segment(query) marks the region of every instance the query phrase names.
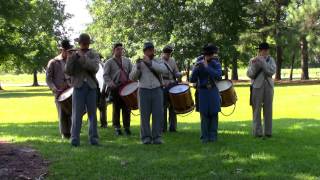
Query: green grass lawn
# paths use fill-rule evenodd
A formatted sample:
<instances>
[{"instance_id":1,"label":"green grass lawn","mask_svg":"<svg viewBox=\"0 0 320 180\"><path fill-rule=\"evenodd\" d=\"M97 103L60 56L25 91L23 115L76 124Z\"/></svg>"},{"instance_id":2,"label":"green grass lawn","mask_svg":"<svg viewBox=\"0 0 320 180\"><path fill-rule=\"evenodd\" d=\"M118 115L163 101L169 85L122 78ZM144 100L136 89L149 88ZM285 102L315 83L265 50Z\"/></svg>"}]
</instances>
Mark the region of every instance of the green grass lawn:
<instances>
[{"instance_id":1,"label":"green grass lawn","mask_svg":"<svg viewBox=\"0 0 320 180\"><path fill-rule=\"evenodd\" d=\"M86 120L82 131L80 148L72 148L67 140L61 140L58 130L57 116L54 102L50 91L45 87L6 87L6 91L0 92L0 138L18 144L30 146L40 151L43 156L50 161L48 179L320 179L320 104L320 85L280 86L275 88L274 113L274 137L267 140L256 139L251 136L251 109L248 103L249 90L247 86L238 86L236 89L239 99L235 113L231 116L227 117L220 115L219 130L219 139L217 143L211 144L201 144L199 137L200 133L199 114L195 113L185 117L178 117L178 133L165 133L164 138L165 143L161 145L141 145L139 138L139 117L132 116L132 124L133 136L116 138L111 127L99 130L102 147L93 147L88 144L88 126ZM108 106L108 117L111 117L112 106ZM222 109L227 113L233 109ZM110 126L112 118L107 118Z\"/></svg>"}]
</instances>

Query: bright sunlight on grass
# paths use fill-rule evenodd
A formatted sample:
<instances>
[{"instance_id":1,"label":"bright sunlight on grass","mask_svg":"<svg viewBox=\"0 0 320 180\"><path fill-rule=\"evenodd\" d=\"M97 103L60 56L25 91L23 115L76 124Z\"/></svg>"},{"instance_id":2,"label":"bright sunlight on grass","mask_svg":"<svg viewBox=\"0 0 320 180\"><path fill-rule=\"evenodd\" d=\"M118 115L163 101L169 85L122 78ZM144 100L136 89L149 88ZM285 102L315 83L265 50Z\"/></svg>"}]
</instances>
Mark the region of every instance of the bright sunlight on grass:
<instances>
[{"instance_id":1,"label":"bright sunlight on grass","mask_svg":"<svg viewBox=\"0 0 320 180\"><path fill-rule=\"evenodd\" d=\"M275 88L274 115L274 137L267 140L256 139L251 136L251 110L248 99L249 95L249 88L245 85L235 87L239 98L235 112L232 116L226 117L220 115L219 132L219 139L217 143L204 145L200 143L199 136L200 132L198 112L185 117L178 116L178 133L165 133L164 138L165 144L158 146L145 146L140 144L139 137L139 118L132 115L133 137L115 137L111 126L111 106L108 107L108 129L99 129L102 147L92 147L87 143L88 128L86 119L82 131L80 148L72 148L67 140L61 140L58 130L57 116L53 97L47 87L5 87L6 91L0 92L0 138L16 143L31 146L40 151L42 155L50 161L50 166L48 179L106 179L255 179L319 179L320 150L320 85L279 86ZM222 109L227 113L233 109Z\"/></svg>"}]
</instances>

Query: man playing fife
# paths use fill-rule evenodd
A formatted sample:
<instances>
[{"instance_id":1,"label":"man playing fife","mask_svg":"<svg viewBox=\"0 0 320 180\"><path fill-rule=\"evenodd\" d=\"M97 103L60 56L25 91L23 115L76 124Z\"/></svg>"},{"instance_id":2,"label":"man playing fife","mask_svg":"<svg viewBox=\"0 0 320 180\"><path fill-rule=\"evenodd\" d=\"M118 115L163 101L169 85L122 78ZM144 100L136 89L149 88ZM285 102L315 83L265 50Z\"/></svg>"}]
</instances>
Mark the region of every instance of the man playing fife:
<instances>
[{"instance_id":1,"label":"man playing fife","mask_svg":"<svg viewBox=\"0 0 320 180\"><path fill-rule=\"evenodd\" d=\"M161 75L162 74L167 72L165 65L158 60L155 60L154 55L155 52L153 43L148 42L145 43L143 48L144 56L143 60L137 62L134 67L130 75L130 79L139 81L139 98L140 120L140 126L141 140L143 144L162 144L161 134L163 119L163 95ZM150 127L150 117L152 113L152 130Z\"/></svg>"},{"instance_id":2,"label":"man playing fife","mask_svg":"<svg viewBox=\"0 0 320 180\"><path fill-rule=\"evenodd\" d=\"M208 43L210 44L205 45L203 49L203 54L204 56L203 61L199 62L194 69L191 76L191 83L197 83L197 87L199 94L198 93L199 103L199 110L201 118L201 137L202 143L213 142L217 141L218 133L218 114L221 109L221 105L219 91L214 81L221 79L222 73L221 65L217 56L218 49L214 44Z\"/></svg>"},{"instance_id":3,"label":"man playing fife","mask_svg":"<svg viewBox=\"0 0 320 180\"><path fill-rule=\"evenodd\" d=\"M272 109L274 90L274 83L272 77L275 74L276 66L275 62L272 57L269 56L269 43L261 43L258 48L258 56L250 60L249 65L247 72L248 77L251 79L251 86L252 92L250 99L250 104L252 105L253 113L253 135L256 137L261 137L265 134L265 137L272 137ZM261 118L261 110L263 107L264 125L264 131L262 131Z\"/></svg>"},{"instance_id":4,"label":"man playing fife","mask_svg":"<svg viewBox=\"0 0 320 180\"><path fill-rule=\"evenodd\" d=\"M80 46L80 49L72 52L67 61L65 69L66 73L71 76L71 81L74 88L72 99L72 117L71 140L71 146L80 146L80 134L82 123L82 119L84 111L86 110L88 114L89 124L89 141L91 145L98 145L97 118L96 114L97 104L97 93L98 83L95 76L99 68L99 54L93 50L88 48L91 42L89 35L84 33L77 40Z\"/></svg>"}]
</instances>

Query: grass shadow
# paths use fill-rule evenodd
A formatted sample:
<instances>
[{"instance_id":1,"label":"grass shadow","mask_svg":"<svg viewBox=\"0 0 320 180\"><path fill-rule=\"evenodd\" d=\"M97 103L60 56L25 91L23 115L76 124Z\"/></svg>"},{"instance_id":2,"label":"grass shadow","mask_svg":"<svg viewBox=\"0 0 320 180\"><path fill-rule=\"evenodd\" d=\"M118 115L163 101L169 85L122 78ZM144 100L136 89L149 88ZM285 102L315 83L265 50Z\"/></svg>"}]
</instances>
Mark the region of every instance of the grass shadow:
<instances>
[{"instance_id":1,"label":"grass shadow","mask_svg":"<svg viewBox=\"0 0 320 180\"><path fill-rule=\"evenodd\" d=\"M40 97L47 96L53 96L51 92L47 90L50 90L46 88L42 88L40 89L28 89L18 90L20 89L14 90L7 90L1 91L0 96L0 98L22 98L29 97L42 96Z\"/></svg>"},{"instance_id":2,"label":"grass shadow","mask_svg":"<svg viewBox=\"0 0 320 180\"><path fill-rule=\"evenodd\" d=\"M132 126L133 136L129 137L115 137L112 128L104 129L99 129L100 139L102 146L94 147L88 145L87 138L88 128L86 120L82 129L80 148L72 148L67 140L62 140L58 133L58 123L47 122L18 124L0 124L0 136L10 138L15 142L30 145L38 150L52 162L50 169L50 177L56 179L67 177L80 177L94 179L168 179L195 179L268 179L272 178L281 179L292 179L300 177L316 177L320 176L318 169L320 157L316 155L320 146L318 138L320 134L320 120L312 119L275 119L274 124L274 137L266 140L254 138L250 135L251 129L251 121L224 121L219 123L219 141L211 144L201 144L199 138L201 126L197 123L178 123L179 133L164 133L165 144L159 146L153 145L140 145L138 126Z\"/></svg>"}]
</instances>

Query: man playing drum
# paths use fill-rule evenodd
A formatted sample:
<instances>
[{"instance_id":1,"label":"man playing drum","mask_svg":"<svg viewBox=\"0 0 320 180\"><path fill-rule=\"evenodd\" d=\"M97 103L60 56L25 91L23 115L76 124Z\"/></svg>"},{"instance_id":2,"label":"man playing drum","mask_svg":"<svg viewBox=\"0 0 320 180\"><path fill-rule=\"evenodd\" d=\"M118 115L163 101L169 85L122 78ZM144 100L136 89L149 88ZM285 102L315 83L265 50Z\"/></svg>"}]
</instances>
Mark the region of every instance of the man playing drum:
<instances>
[{"instance_id":1,"label":"man playing drum","mask_svg":"<svg viewBox=\"0 0 320 180\"><path fill-rule=\"evenodd\" d=\"M64 68L65 66L68 53L67 51L73 47L70 44L69 40L63 40L61 43L61 54L49 61L46 72L46 82L48 86L52 91L55 97L55 101L58 112L60 133L63 139L64 138L69 139L71 135L70 133L71 125L71 114L67 112L64 111L61 105L57 100L60 94L69 87L67 80L68 78L66 74L64 72Z\"/></svg>"},{"instance_id":2,"label":"man playing drum","mask_svg":"<svg viewBox=\"0 0 320 180\"><path fill-rule=\"evenodd\" d=\"M177 65L175 61L171 56L173 49L172 47L168 45L163 48L162 57L161 59L167 69L167 73L163 73L163 84L164 96L163 94L164 101L163 99L164 105L164 120L163 127L162 131L165 132L167 131L167 108L169 111L169 131L172 132L176 132L177 126L177 117L173 107L169 102L169 97L168 92L171 87L176 84L177 84L177 79L182 75L179 72Z\"/></svg>"},{"instance_id":3,"label":"man playing drum","mask_svg":"<svg viewBox=\"0 0 320 180\"><path fill-rule=\"evenodd\" d=\"M73 52L68 58L65 68L65 73L71 76L71 82L74 89L72 99L72 117L71 140L71 146L80 146L80 134L82 123L83 111L87 110L89 122L89 141L91 145L98 145L97 118L96 112L97 108L97 93L98 83L95 76L99 68L99 54L93 50L89 48L91 42L90 35L83 33L77 40L81 48Z\"/></svg>"},{"instance_id":4,"label":"man playing drum","mask_svg":"<svg viewBox=\"0 0 320 180\"><path fill-rule=\"evenodd\" d=\"M144 56L143 60L138 60L130 74L130 79L135 80L139 80L139 95L140 121L140 126L141 140L143 144L162 144L161 134L163 119L163 95L161 75L167 72L165 65L160 61L155 59L154 56L155 52L153 43L149 42L145 43L143 48ZM152 113L152 131L150 125L150 117Z\"/></svg>"},{"instance_id":5,"label":"man playing drum","mask_svg":"<svg viewBox=\"0 0 320 180\"><path fill-rule=\"evenodd\" d=\"M252 105L253 111L253 135L256 137L271 137L272 135L272 107L274 91L274 83L272 77L275 74L276 66L274 59L269 55L269 43L261 43L258 48L259 52L258 56L250 60L249 65L247 72L248 77L250 78L252 83L251 88L250 104ZM261 118L261 110L263 107L264 125L264 131L262 131Z\"/></svg>"},{"instance_id":6,"label":"man playing drum","mask_svg":"<svg viewBox=\"0 0 320 180\"><path fill-rule=\"evenodd\" d=\"M218 124L218 114L221 109L219 92L214 82L216 80L221 79L222 71L220 63L216 55L218 51L218 47L210 43L205 45L203 49L203 53L204 57L202 61L197 64L192 73L190 81L193 83L197 83L197 87L199 94L198 93L199 103L199 110L201 118L201 139L203 143L212 142L217 141L217 137L218 133L217 134Z\"/></svg>"},{"instance_id":7,"label":"man playing drum","mask_svg":"<svg viewBox=\"0 0 320 180\"><path fill-rule=\"evenodd\" d=\"M122 43L116 43L113 47L113 57L106 61L104 68L104 80L110 90L111 88L111 93L113 105L113 112L112 116L113 126L115 129L115 133L117 136L122 135L121 127L120 122L120 110L122 110L122 116L124 131L126 135L131 135L130 126L130 115L131 111L119 95L119 91L121 87L128 83L129 79L129 75L132 69L131 60L123 56L123 47Z\"/></svg>"}]
</instances>

